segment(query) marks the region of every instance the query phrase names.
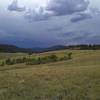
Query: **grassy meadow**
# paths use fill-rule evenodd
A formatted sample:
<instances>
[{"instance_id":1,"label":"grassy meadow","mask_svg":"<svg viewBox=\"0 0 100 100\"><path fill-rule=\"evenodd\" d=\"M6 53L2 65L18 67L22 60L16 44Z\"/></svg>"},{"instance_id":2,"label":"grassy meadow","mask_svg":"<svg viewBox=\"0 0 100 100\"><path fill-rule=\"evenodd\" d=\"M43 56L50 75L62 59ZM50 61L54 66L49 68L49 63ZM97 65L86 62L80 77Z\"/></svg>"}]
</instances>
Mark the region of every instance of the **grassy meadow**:
<instances>
[{"instance_id":1,"label":"grassy meadow","mask_svg":"<svg viewBox=\"0 0 100 100\"><path fill-rule=\"evenodd\" d=\"M55 54L60 57L61 57L69 53L70 52L72 52L72 59L64 61L60 61L58 62L45 64L35 65L18 64L14 65L10 65L0 66L0 100L100 100L100 50L71 50L73 51L66 50L62 50L60 51L56 51L44 53L36 54L31 55L30 57L37 56L44 56L48 55ZM10 57L11 58L17 58L29 56L28 54L24 54L18 53L19 54L14 53L10 54L11 53L0 53L0 61Z\"/></svg>"}]
</instances>

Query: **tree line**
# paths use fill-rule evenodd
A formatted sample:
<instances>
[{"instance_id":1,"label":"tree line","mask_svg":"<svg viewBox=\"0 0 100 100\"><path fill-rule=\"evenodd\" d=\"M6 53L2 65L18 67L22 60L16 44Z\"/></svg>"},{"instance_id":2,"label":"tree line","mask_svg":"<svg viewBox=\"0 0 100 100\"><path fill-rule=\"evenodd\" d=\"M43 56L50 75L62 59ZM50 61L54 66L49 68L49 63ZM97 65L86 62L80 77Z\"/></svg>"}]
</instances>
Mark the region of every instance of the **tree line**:
<instances>
[{"instance_id":1,"label":"tree line","mask_svg":"<svg viewBox=\"0 0 100 100\"><path fill-rule=\"evenodd\" d=\"M50 51L63 50L67 49L78 50L100 50L100 45L98 44L94 45L96 44L89 44L75 45L63 46L65 45L57 45L52 47L46 48L29 48L31 49L27 48L22 48L12 45L8 45L4 44L6 45L0 44L0 52L14 53L20 52L29 53L35 53L46 52Z\"/></svg>"},{"instance_id":2,"label":"tree line","mask_svg":"<svg viewBox=\"0 0 100 100\"><path fill-rule=\"evenodd\" d=\"M72 59L72 53L68 53L68 54L65 55L67 56L59 57L58 56L54 54L42 57L30 57L16 58L9 58L5 60L0 63L1 66L7 65L11 65L25 63L27 65L34 65L45 64L54 62L67 60Z\"/></svg>"}]
</instances>

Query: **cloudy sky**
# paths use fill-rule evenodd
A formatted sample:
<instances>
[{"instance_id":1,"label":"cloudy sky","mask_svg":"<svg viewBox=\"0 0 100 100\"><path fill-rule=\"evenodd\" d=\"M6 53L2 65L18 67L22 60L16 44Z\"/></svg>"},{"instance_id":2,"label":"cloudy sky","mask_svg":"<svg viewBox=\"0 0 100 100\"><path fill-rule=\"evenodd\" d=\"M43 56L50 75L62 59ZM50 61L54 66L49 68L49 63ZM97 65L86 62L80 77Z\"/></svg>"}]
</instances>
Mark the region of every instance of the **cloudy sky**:
<instances>
[{"instance_id":1,"label":"cloudy sky","mask_svg":"<svg viewBox=\"0 0 100 100\"><path fill-rule=\"evenodd\" d=\"M100 0L0 0L0 43L13 44L23 47L45 47L55 45L60 45L79 44L99 44L100 42Z\"/></svg>"}]
</instances>

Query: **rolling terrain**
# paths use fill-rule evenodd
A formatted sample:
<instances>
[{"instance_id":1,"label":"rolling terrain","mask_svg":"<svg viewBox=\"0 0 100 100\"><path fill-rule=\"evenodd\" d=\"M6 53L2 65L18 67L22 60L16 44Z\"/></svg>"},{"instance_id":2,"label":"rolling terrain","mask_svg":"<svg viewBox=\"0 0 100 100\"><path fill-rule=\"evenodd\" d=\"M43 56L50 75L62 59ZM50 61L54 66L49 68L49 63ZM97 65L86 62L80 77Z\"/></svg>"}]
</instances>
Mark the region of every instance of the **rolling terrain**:
<instances>
[{"instance_id":1,"label":"rolling terrain","mask_svg":"<svg viewBox=\"0 0 100 100\"><path fill-rule=\"evenodd\" d=\"M58 51L54 51L45 53L35 54L31 55L31 57L35 55L36 56L43 56L53 54L55 54L59 56L63 56L67 54L68 52L72 52L72 59L67 61L61 61L53 63L37 65L30 65L20 64L12 65L0 66L0 100L100 100L100 50L62 50ZM29 56L26 54L22 53L18 54L14 53L0 53L0 59L3 60L7 58L8 56L12 58L16 57Z\"/></svg>"}]
</instances>

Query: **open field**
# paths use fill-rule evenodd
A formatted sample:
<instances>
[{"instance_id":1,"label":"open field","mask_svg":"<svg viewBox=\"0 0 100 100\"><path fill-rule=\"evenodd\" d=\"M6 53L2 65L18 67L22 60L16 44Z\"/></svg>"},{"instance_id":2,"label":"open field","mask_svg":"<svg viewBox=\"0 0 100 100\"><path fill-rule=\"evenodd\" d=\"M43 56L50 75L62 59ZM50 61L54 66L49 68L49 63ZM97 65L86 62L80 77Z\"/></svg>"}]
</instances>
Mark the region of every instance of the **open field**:
<instances>
[{"instance_id":1,"label":"open field","mask_svg":"<svg viewBox=\"0 0 100 100\"><path fill-rule=\"evenodd\" d=\"M0 100L100 100L100 50L89 50L91 51L85 50L75 50L71 51L63 50L62 51L58 51L50 52L39 54L34 54L30 56L43 56L51 54L55 54L59 56L63 56L67 54L68 52L72 52L73 53L72 57L73 59L67 61L63 61L59 62L46 64L36 65L32 65L18 64L10 66L0 66ZM27 56L29 55L23 54L9 54L9 57L18 57ZM1 60L6 58L8 54L3 54L5 53L1 54L0 55Z\"/></svg>"},{"instance_id":2,"label":"open field","mask_svg":"<svg viewBox=\"0 0 100 100\"><path fill-rule=\"evenodd\" d=\"M28 55L24 53L0 53L0 60L7 58L12 58L19 57L23 56L21 57Z\"/></svg>"}]
</instances>

